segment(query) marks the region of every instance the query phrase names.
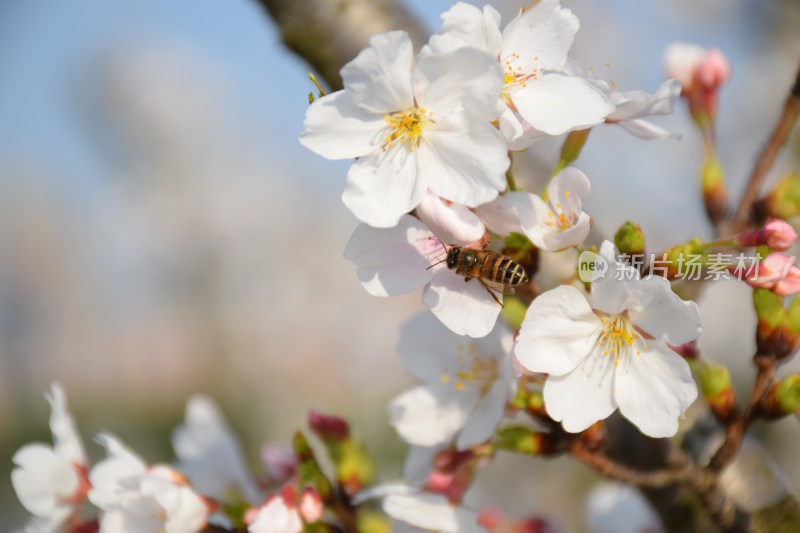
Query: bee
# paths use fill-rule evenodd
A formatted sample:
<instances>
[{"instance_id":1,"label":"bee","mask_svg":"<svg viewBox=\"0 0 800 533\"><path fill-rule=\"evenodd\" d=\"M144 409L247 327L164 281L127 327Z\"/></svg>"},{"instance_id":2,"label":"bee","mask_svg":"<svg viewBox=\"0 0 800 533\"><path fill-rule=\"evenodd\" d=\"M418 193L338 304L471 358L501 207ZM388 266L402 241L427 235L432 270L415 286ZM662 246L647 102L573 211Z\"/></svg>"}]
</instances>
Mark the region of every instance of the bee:
<instances>
[{"instance_id":1,"label":"bee","mask_svg":"<svg viewBox=\"0 0 800 533\"><path fill-rule=\"evenodd\" d=\"M484 249L465 247L451 245L445 248L447 257L429 268L446 261L447 269L454 270L456 274L464 276L467 283L472 279L478 280L501 307L503 305L496 293L505 294L514 294L516 287L528 283L529 279L522 266L508 256Z\"/></svg>"}]
</instances>

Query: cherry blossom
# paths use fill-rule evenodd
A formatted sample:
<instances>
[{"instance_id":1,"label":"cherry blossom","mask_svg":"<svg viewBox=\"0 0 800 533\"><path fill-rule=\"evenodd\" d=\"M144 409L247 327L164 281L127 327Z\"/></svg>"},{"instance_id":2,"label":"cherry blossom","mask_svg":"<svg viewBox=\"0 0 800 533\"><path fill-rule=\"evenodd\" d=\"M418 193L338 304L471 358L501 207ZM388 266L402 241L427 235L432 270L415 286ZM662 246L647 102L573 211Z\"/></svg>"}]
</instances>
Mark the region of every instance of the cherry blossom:
<instances>
[{"instance_id":1,"label":"cherry blossom","mask_svg":"<svg viewBox=\"0 0 800 533\"><path fill-rule=\"evenodd\" d=\"M359 219L375 227L390 227L419 204L428 189L451 201L473 207L491 200L506 186L505 173L509 165L507 146L501 134L491 123L498 115L496 103L502 88L502 73L499 65L488 53L472 48L463 48L440 54L425 54L414 67L411 40L405 32L397 31L372 36L368 47L342 69L344 89L323 97L311 105L306 114L305 130L299 139L306 147L329 159L358 159L349 170L342 200Z\"/></svg>"},{"instance_id":2,"label":"cherry blossom","mask_svg":"<svg viewBox=\"0 0 800 533\"><path fill-rule=\"evenodd\" d=\"M423 302L437 318L455 333L472 337L485 337L493 328L501 309L494 297L477 279L465 281L463 276L457 275L441 262L446 256L445 246L422 221L407 215L402 217L396 227L384 229L374 228L362 223L357 227L346 247L344 257L356 264L358 278L370 294L383 297L404 294L423 287Z\"/></svg>"},{"instance_id":3,"label":"cherry blossom","mask_svg":"<svg viewBox=\"0 0 800 533\"><path fill-rule=\"evenodd\" d=\"M602 122L615 107L598 88L580 76L572 76L565 71L568 60L568 53L579 27L578 18L568 9L562 8L559 0L542 0L520 11L516 17L500 32L501 16L495 9L487 5L482 9L460 2L442 15L443 24L421 55L451 51L463 47L478 48L491 54L499 60L504 72L500 127L514 150L526 148L538 134L557 135L576 129L583 129Z\"/></svg>"},{"instance_id":4,"label":"cherry blossom","mask_svg":"<svg viewBox=\"0 0 800 533\"><path fill-rule=\"evenodd\" d=\"M163 531L167 533L193 533L205 526L210 511L203 498L196 493L181 474L169 466L161 465L148 466L140 457L111 435L101 433L96 439L106 450L108 457L94 466L90 473L91 489L89 493L89 500L102 510L100 521L101 531L112 531L116 533L137 533L143 531Z\"/></svg>"},{"instance_id":5,"label":"cherry blossom","mask_svg":"<svg viewBox=\"0 0 800 533\"><path fill-rule=\"evenodd\" d=\"M698 308L694 302L681 300L671 289L670 283L661 277L640 278L637 270L617 262L613 244L606 240L601 248L600 259L610 265L605 275L597 276L591 284L591 305L580 290L570 286L562 286L542 294L531 305L520 330L514 350L515 356L528 371L550 374L544 386L544 399L547 412L569 432L583 431L597 421L604 419L617 409L646 435L653 437L670 437L678 431L678 419L697 396L697 388L686 361L666 345L679 345L697 338L701 331Z\"/></svg>"},{"instance_id":6,"label":"cherry blossom","mask_svg":"<svg viewBox=\"0 0 800 533\"><path fill-rule=\"evenodd\" d=\"M573 167L567 167L552 179L548 187L547 201L532 195L532 209L521 209L520 218L523 231L535 245L543 250L553 252L582 244L588 235L591 227L591 218L582 209L582 201L590 192L590 183L587 177L579 170Z\"/></svg>"},{"instance_id":7,"label":"cherry blossom","mask_svg":"<svg viewBox=\"0 0 800 533\"><path fill-rule=\"evenodd\" d=\"M663 527L656 513L644 497L635 488L617 483L603 483L592 489L587 498L585 506L586 526L591 533L657 533L663 531Z\"/></svg>"},{"instance_id":8,"label":"cherry blossom","mask_svg":"<svg viewBox=\"0 0 800 533\"><path fill-rule=\"evenodd\" d=\"M186 408L185 423L174 430L172 436L172 441L179 463L179 469L189 478L194 488L206 496L221 500L231 497L232 493L238 494L249 502L254 503L263 499L258 489L248 473L238 440L228 427L220 411L210 398L203 396L195 396L188 401Z\"/></svg>"},{"instance_id":9,"label":"cherry blossom","mask_svg":"<svg viewBox=\"0 0 800 533\"><path fill-rule=\"evenodd\" d=\"M291 485L285 485L279 493L270 497L265 504L261 507L248 527L248 533L303 533L303 521L296 502L296 489Z\"/></svg>"},{"instance_id":10,"label":"cherry blossom","mask_svg":"<svg viewBox=\"0 0 800 533\"><path fill-rule=\"evenodd\" d=\"M800 292L800 268L795 263L797 258L779 253L772 253L758 263L756 269L743 274L742 279L751 286L755 288L767 289L781 296L789 296Z\"/></svg>"},{"instance_id":11,"label":"cherry blossom","mask_svg":"<svg viewBox=\"0 0 800 533\"><path fill-rule=\"evenodd\" d=\"M65 394L60 384L52 383L50 393L45 396L51 407L50 426L53 437L53 446L39 443L25 445L14 454L11 461L16 465L11 474L12 485L21 503L34 517L25 528L27 532L59 531L64 524L78 511L88 489L87 471L88 463L84 447L68 409Z\"/></svg>"},{"instance_id":12,"label":"cherry blossom","mask_svg":"<svg viewBox=\"0 0 800 533\"><path fill-rule=\"evenodd\" d=\"M391 423L405 441L418 446L436 446L450 442L455 436L457 449L466 449L484 442L491 437L504 415L506 403L513 397L515 382L510 364L512 333L502 324L497 324L491 334L481 339L469 339L452 333L428 313L420 313L410 320L402 327L397 349L409 372L425 383L400 395L390 403L389 410Z\"/></svg>"}]
</instances>

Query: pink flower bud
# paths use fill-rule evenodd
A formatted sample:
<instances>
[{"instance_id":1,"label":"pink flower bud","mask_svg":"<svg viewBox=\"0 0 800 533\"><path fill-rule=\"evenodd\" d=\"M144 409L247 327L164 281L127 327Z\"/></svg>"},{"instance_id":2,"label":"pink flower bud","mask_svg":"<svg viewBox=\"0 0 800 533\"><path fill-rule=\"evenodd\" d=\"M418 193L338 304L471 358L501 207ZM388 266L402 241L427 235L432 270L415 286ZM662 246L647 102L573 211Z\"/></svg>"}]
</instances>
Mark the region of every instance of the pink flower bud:
<instances>
[{"instance_id":1,"label":"pink flower bud","mask_svg":"<svg viewBox=\"0 0 800 533\"><path fill-rule=\"evenodd\" d=\"M751 286L757 288L767 289L781 296L786 296L800 292L800 267L794 265L796 258L778 253L773 253L759 263L755 273L744 280Z\"/></svg>"},{"instance_id":2,"label":"pink flower bud","mask_svg":"<svg viewBox=\"0 0 800 533\"><path fill-rule=\"evenodd\" d=\"M299 507L300 514L305 522L310 524L318 521L322 518L324 511L324 504L320 495L311 487L308 487L303 490L300 496Z\"/></svg>"},{"instance_id":3,"label":"pink flower bud","mask_svg":"<svg viewBox=\"0 0 800 533\"><path fill-rule=\"evenodd\" d=\"M793 227L783 220L779 219L771 219L765 225L763 229L765 236L765 244L773 250L780 251L786 251L797 240L798 236Z\"/></svg>"},{"instance_id":4,"label":"pink flower bud","mask_svg":"<svg viewBox=\"0 0 800 533\"><path fill-rule=\"evenodd\" d=\"M712 48L706 52L701 63L700 63L696 74L698 80L705 91L714 91L729 80L731 73L731 66L724 54L718 48Z\"/></svg>"},{"instance_id":5,"label":"pink flower bud","mask_svg":"<svg viewBox=\"0 0 800 533\"><path fill-rule=\"evenodd\" d=\"M339 417L323 415L315 411L311 410L308 415L308 423L312 430L322 439L337 442L343 441L349 438L350 433L349 424L343 419Z\"/></svg>"},{"instance_id":6,"label":"pink flower bud","mask_svg":"<svg viewBox=\"0 0 800 533\"><path fill-rule=\"evenodd\" d=\"M289 480L295 473L298 463L297 457L289 443L270 443L261 448L261 459L262 465L270 480L282 483Z\"/></svg>"}]
</instances>

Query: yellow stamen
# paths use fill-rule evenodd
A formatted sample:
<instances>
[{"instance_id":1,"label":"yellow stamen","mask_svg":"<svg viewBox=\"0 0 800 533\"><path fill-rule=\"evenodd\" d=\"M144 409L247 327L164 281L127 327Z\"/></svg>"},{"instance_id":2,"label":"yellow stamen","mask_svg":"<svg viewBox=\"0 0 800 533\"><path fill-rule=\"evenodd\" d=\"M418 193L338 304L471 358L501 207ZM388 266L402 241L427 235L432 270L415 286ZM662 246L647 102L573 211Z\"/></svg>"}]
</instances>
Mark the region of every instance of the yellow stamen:
<instances>
[{"instance_id":1,"label":"yellow stamen","mask_svg":"<svg viewBox=\"0 0 800 533\"><path fill-rule=\"evenodd\" d=\"M421 107L414 107L406 111L400 112L389 115L385 115L384 118L388 125L388 132L384 139L384 149L390 149L399 144L405 144L410 152L419 147L424 129L430 124L434 122L432 118L432 113L428 113L426 109Z\"/></svg>"}]
</instances>

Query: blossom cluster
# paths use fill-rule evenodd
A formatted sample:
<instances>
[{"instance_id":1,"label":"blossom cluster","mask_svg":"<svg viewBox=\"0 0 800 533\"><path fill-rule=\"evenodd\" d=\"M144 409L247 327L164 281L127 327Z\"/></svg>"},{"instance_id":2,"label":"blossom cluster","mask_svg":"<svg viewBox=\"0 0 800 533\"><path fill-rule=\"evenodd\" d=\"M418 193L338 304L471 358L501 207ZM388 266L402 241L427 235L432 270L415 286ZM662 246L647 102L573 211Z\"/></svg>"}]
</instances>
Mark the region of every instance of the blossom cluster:
<instances>
[{"instance_id":1,"label":"blossom cluster","mask_svg":"<svg viewBox=\"0 0 800 533\"><path fill-rule=\"evenodd\" d=\"M723 55L688 45L674 45L667 52L669 78L653 93L618 90L614 82L597 78L568 55L580 25L577 17L558 0L541 0L524 8L504 26L496 9L457 3L442 16L442 25L415 55L408 33L395 31L373 36L367 48L341 70L344 89L321 96L308 107L301 143L325 158L353 160L341 200L360 221L343 252L368 293L384 298L422 289L422 303L430 310L411 317L400 329L396 352L418 384L389 401L389 423L410 447L402 483L374 484L372 465L343 420L312 413L309 420L334 462L335 488L320 469L306 440L296 436L292 453L266 461L272 485L259 484L247 473L236 441L213 403L201 396L188 402L186 422L173 433L177 465L150 465L109 433L96 436L109 457L91 467L59 386L51 390L53 446L28 444L14 456L13 484L22 503L34 515L25 532L81 531L86 523L108 533L145 531L192 532L213 524L254 533L298 533L344 509L340 524L354 520L346 511L380 502L395 531L486 532L539 530L535 519L511 520L498 513L469 509L462 500L479 467L499 448L535 455L548 453L548 438L559 436L572 443L603 428L602 422L617 412L647 437L668 438L678 434L681 419L699 395L691 364L702 329L699 305L678 295L671 282L735 277L755 288L761 343L797 346L783 341L800 330L795 309L785 310L782 297L800 292L800 268L787 252L798 237L793 228L781 218L765 219L761 228L711 242L694 239L667 249L647 264L643 231L630 221L611 240L592 236L592 217L583 210L593 186L575 163L591 127L612 123L643 139L679 138L644 118L671 113L679 97L685 97L711 151L718 90L731 74ZM538 139L567 134L560 160L541 195L518 188L512 170L514 153L531 148ZM631 499L623 490L610 488L589 503L591 514L608 514L613 504L627 509ZM566 266L548 283L537 277L539 263L566 258ZM709 199L723 203L720 180L702 184L711 220L716 216ZM524 411L550 431L502 424ZM654 517L637 503L637 521L650 528ZM726 416L718 399L708 402L720 417ZM97 509L96 518L85 518L89 503Z\"/></svg>"},{"instance_id":2,"label":"blossom cluster","mask_svg":"<svg viewBox=\"0 0 800 533\"><path fill-rule=\"evenodd\" d=\"M313 523L321 517L322 505L320 497L309 490L297 495L291 482L269 495L248 472L237 440L214 403L205 396L194 396L187 404L185 422L173 431L171 441L177 457L176 465L150 464L124 444L120 439L108 433L99 433L94 440L105 450L106 458L90 466L81 436L67 406L65 394L60 384L53 384L47 398L51 407L50 425L54 445L40 443L24 445L13 456L12 484L22 504L33 516L24 529L24 533L47 533L89 531L109 533L138 533L161 531L168 533L195 533L209 525L236 526L226 509L243 509L236 518L244 523L248 533L300 533L304 523ZM289 470L276 475L272 481L283 482L292 476L291 458ZM269 464L279 464L274 458Z\"/></svg>"}]
</instances>

